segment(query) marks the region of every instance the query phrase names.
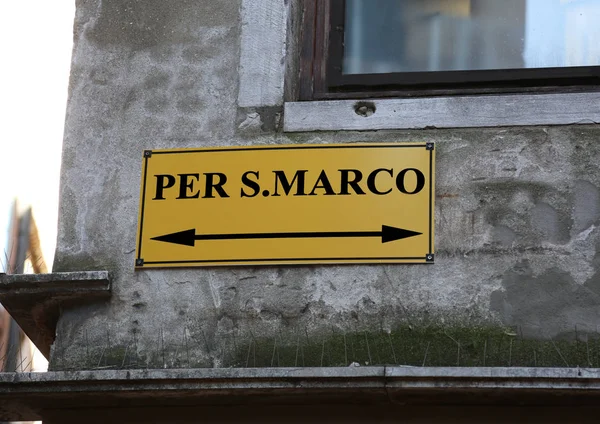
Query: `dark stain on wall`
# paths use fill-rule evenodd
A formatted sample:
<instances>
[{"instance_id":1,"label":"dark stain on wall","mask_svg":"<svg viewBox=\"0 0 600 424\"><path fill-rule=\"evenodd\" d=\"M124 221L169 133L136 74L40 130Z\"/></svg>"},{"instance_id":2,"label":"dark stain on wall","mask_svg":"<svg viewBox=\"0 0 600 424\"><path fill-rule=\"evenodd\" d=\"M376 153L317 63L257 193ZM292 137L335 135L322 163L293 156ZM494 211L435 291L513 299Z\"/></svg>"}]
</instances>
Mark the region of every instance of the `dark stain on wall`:
<instances>
[{"instance_id":1,"label":"dark stain on wall","mask_svg":"<svg viewBox=\"0 0 600 424\"><path fill-rule=\"evenodd\" d=\"M555 244L564 244L570 240L570 232L573 222L571 215L571 193L567 190L562 190L549 184L522 182L511 180L506 181L482 182L473 183L476 195L480 202L480 209L485 215L486 221L495 227L495 241L503 245L513 242L517 245L538 245L543 242L549 242Z\"/></svg>"},{"instance_id":2,"label":"dark stain on wall","mask_svg":"<svg viewBox=\"0 0 600 424\"><path fill-rule=\"evenodd\" d=\"M557 267L549 268L540 275L535 276L528 260L522 260L504 274L502 282L503 290L494 291L491 296L491 309L499 313L504 324L516 328L525 337L541 339L560 339L575 340L599 337L598 328L600 322L600 271L597 271L584 285L577 284L569 273ZM600 269L600 257L597 253L595 261L596 270Z\"/></svg>"},{"instance_id":3,"label":"dark stain on wall","mask_svg":"<svg viewBox=\"0 0 600 424\"><path fill-rule=\"evenodd\" d=\"M142 49L164 44L171 44L194 41L198 34L192 28L205 27L230 26L239 12L239 2L234 0L213 0L209 1L185 0L103 0L100 4L99 15L91 30L87 32L87 37L98 45L110 45L119 44L137 49Z\"/></svg>"}]
</instances>

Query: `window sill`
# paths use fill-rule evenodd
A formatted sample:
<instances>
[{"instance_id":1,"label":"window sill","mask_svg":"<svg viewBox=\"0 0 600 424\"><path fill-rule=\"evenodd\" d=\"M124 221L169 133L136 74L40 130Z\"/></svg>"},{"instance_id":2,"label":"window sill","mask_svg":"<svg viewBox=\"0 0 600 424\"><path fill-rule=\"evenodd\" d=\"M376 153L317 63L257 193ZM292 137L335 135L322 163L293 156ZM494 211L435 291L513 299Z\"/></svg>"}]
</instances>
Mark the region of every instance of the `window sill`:
<instances>
[{"instance_id":1,"label":"window sill","mask_svg":"<svg viewBox=\"0 0 600 424\"><path fill-rule=\"evenodd\" d=\"M295 132L353 130L376 130L484 127L590 124L600 123L600 92L588 92L587 93L533 94L439 97L400 99L377 99L367 102L375 105L375 113L369 116L361 116L355 112L357 100L294 102L285 103L284 122L284 132Z\"/></svg>"}]
</instances>

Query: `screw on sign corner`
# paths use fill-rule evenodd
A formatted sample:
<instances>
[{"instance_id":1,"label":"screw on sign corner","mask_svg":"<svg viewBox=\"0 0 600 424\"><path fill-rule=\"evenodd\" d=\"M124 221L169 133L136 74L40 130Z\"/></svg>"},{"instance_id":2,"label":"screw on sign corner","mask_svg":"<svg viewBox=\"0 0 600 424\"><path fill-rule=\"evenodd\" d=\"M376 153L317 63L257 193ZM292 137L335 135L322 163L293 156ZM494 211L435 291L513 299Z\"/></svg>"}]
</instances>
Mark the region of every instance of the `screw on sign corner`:
<instances>
[{"instance_id":1,"label":"screw on sign corner","mask_svg":"<svg viewBox=\"0 0 600 424\"><path fill-rule=\"evenodd\" d=\"M375 103L371 102L359 101L361 102L357 102L354 106L354 110L357 115L364 117L369 117L376 113L376 108Z\"/></svg>"}]
</instances>

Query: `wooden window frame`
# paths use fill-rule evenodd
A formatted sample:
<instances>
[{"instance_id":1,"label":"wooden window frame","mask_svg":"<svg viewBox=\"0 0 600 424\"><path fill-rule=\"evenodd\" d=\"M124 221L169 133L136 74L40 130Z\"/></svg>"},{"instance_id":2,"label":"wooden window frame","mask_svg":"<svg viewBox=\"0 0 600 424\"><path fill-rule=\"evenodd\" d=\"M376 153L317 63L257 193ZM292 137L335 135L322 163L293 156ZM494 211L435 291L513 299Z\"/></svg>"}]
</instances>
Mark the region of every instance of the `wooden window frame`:
<instances>
[{"instance_id":1,"label":"wooden window frame","mask_svg":"<svg viewBox=\"0 0 600 424\"><path fill-rule=\"evenodd\" d=\"M378 74L342 74L345 0L301 0L303 12L300 69L299 100L318 100L355 98L409 97L451 95L538 92L567 92L600 91L600 66L522 69L388 73Z\"/></svg>"}]
</instances>

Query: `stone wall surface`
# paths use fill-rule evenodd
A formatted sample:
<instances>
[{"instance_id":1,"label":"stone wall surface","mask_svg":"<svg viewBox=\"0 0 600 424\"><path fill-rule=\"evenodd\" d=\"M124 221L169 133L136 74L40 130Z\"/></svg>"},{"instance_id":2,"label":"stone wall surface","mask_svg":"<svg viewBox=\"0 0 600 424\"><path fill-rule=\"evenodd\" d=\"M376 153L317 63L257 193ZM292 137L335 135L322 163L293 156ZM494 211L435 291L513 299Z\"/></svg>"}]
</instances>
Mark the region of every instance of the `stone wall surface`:
<instances>
[{"instance_id":1,"label":"stone wall surface","mask_svg":"<svg viewBox=\"0 0 600 424\"><path fill-rule=\"evenodd\" d=\"M238 107L242 0L78 0L70 91L64 139L58 243L54 271L110 270L114 289L109 303L62 311L52 352L51 369L177 367L266 366L319 366L359 364L460 365L598 366L600 311L600 212L599 129L596 125L446 130L435 129L398 131L285 133L281 129L281 106ZM436 142L436 264L427 265L312 266L208 268L137 271L133 269L142 154L143 149L213 146L358 142Z\"/></svg>"}]
</instances>

